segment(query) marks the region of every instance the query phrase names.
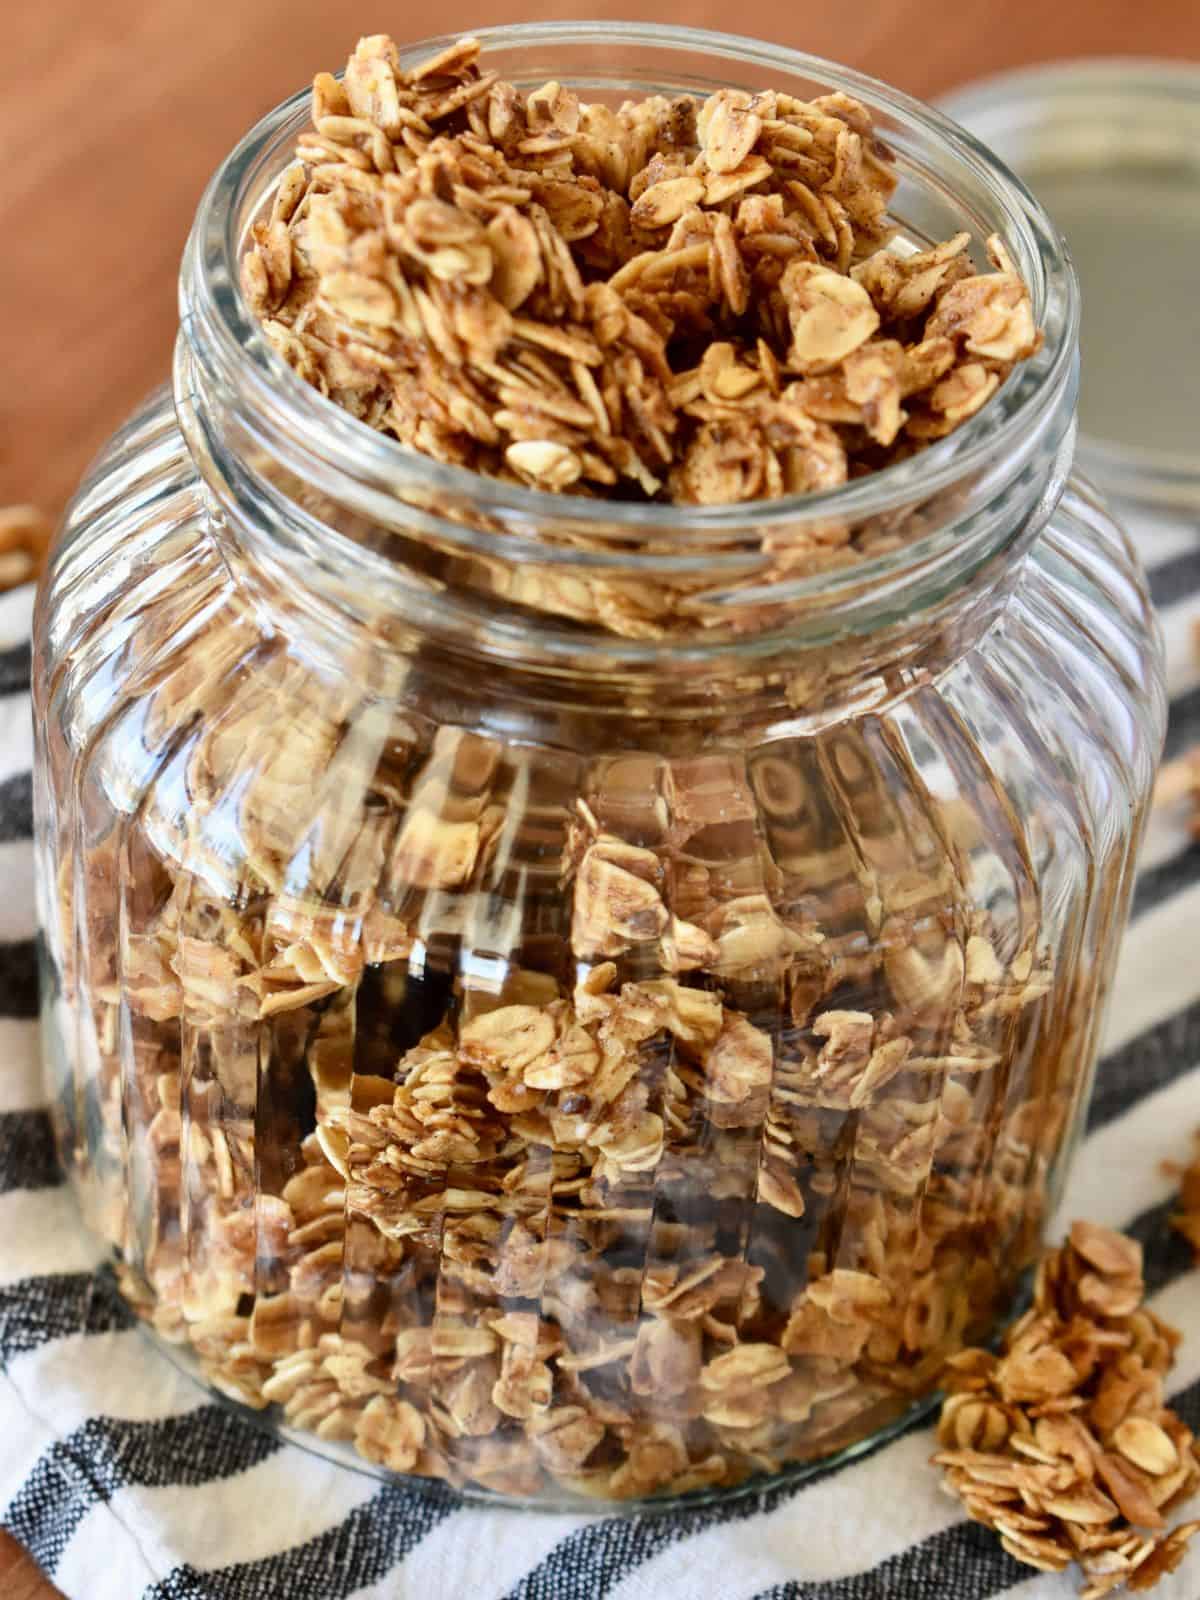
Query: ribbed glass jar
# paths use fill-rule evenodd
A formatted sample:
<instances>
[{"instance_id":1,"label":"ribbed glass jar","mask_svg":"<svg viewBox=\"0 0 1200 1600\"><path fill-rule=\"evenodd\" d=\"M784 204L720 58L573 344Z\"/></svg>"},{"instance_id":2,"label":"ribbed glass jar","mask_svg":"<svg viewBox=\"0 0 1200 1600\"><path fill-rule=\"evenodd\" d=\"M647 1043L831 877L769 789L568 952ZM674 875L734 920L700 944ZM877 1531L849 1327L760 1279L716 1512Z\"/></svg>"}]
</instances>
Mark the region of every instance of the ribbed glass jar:
<instances>
[{"instance_id":1,"label":"ribbed glass jar","mask_svg":"<svg viewBox=\"0 0 1200 1600\"><path fill-rule=\"evenodd\" d=\"M935 1388L944 1358L1006 1315L1037 1249L1079 1128L1165 718L1160 644L1135 555L1107 513L1069 474L1075 399L1076 286L1054 230L1023 188L950 123L877 83L780 49L685 31L551 24L487 35L488 63L526 87L552 76L595 97L768 84L803 96L839 87L869 104L899 163L895 213L909 239L1000 232L1029 283L1046 344L961 431L873 478L810 497L708 510L553 498L422 459L340 413L280 365L236 290L238 254L308 111L302 96L266 119L230 156L202 202L183 268L176 382L115 436L72 504L40 602L35 645L39 891L45 939L44 1037L58 1136L88 1224L110 1242L126 1294L161 1334L194 1352L215 1388L377 1468L545 1504L712 1492L826 1459L896 1423ZM780 575L779 553L852 529L871 559L814 577Z\"/></svg>"}]
</instances>

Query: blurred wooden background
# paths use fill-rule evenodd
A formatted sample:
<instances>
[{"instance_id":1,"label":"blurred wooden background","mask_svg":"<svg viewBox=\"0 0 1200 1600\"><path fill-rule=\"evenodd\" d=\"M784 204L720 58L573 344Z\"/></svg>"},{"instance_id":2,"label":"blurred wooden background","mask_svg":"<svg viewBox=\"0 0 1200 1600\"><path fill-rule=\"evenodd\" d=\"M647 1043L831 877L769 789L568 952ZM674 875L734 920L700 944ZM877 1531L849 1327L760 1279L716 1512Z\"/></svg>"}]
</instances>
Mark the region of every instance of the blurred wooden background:
<instances>
[{"instance_id":1,"label":"blurred wooden background","mask_svg":"<svg viewBox=\"0 0 1200 1600\"><path fill-rule=\"evenodd\" d=\"M0 504L31 500L56 515L88 461L131 408L167 374L176 321L175 284L178 260L196 201L209 175L236 138L270 107L322 69L339 66L359 32L390 31L403 40L438 31L466 31L532 14L542 18L642 16L755 35L840 60L927 98L983 73L1055 58L1103 54L1166 56L1200 61L1200 0L841 0L823 4L744 0L733 10L714 1L546 0L529 11L487 0L471 7L449 0L434 12L307 0L37 0L8 8L0 30L0 400ZM8 1600L46 1600L55 1593L0 1532L0 1593Z\"/></svg>"}]
</instances>

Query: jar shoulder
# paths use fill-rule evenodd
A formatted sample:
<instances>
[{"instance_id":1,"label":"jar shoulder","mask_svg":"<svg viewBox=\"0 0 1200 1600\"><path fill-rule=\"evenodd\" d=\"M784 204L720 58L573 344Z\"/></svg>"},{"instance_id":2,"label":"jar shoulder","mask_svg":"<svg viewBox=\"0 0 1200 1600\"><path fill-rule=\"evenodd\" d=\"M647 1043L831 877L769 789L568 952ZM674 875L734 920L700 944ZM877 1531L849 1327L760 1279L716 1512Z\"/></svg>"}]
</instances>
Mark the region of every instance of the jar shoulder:
<instances>
[{"instance_id":1,"label":"jar shoulder","mask_svg":"<svg viewBox=\"0 0 1200 1600\"><path fill-rule=\"evenodd\" d=\"M1133 540L1117 516L1086 478L1073 475L1053 516L1034 545L1013 596L998 625L998 647L1021 638L1028 647L1048 719L1051 697L1079 705L1099 744L1106 745L1130 767L1136 789L1148 789L1162 748L1168 718L1164 642L1144 568Z\"/></svg>"},{"instance_id":2,"label":"jar shoulder","mask_svg":"<svg viewBox=\"0 0 1200 1600\"><path fill-rule=\"evenodd\" d=\"M34 702L45 713L55 695L77 749L116 703L154 681L155 670L201 648L211 655L223 633L232 659L256 660L267 647L294 655L292 684L309 674L327 690L330 677L362 675L365 642L348 634L330 653L327 635L320 653L310 653L295 634L296 616L276 617L260 595L249 595L236 564L225 561L198 474L176 420L172 393L164 386L116 433L91 468L68 511L35 621ZM1075 477L1029 552L1007 601L987 635L941 675L941 682L959 679L977 658L1003 657L1049 693L1086 706L1095 741L1129 769L1135 791L1147 788L1162 744L1166 717L1162 642L1143 570L1128 535L1089 484ZM405 675L384 674L376 701ZM620 733L636 743L637 722L630 722ZM491 695L494 686L480 674L480 695ZM460 705L461 721L472 721L470 704Z\"/></svg>"},{"instance_id":3,"label":"jar shoulder","mask_svg":"<svg viewBox=\"0 0 1200 1600\"><path fill-rule=\"evenodd\" d=\"M38 600L34 624L34 695L43 704L54 669L81 658L114 623L163 599L166 589L187 583L176 561L182 548L192 549L202 567L211 561L212 545L194 466L177 424L170 387L165 384L112 436L91 465L66 510Z\"/></svg>"}]
</instances>

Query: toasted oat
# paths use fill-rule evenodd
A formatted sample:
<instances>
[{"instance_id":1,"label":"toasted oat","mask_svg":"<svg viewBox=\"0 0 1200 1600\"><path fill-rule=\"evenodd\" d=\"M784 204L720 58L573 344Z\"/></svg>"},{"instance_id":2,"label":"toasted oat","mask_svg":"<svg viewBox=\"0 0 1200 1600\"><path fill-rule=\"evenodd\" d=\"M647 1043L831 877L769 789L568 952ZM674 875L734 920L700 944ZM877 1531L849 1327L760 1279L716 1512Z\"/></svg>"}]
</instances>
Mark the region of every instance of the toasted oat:
<instances>
[{"instance_id":1,"label":"toasted oat","mask_svg":"<svg viewBox=\"0 0 1200 1600\"><path fill-rule=\"evenodd\" d=\"M840 93L805 102L774 91L721 90L708 97L590 105L556 82L525 95L485 70L478 42L464 38L443 60L404 71L390 37L361 38L340 85L326 72L313 81L313 116L244 260L243 287L270 340L301 376L364 422L433 457L552 492L725 504L828 488L899 459L964 422L1039 345L1028 293L999 238L987 242L993 272L976 273L965 234L917 254L895 243L887 209L896 176L864 106Z\"/></svg>"},{"instance_id":2,"label":"toasted oat","mask_svg":"<svg viewBox=\"0 0 1200 1600\"><path fill-rule=\"evenodd\" d=\"M35 506L24 504L0 507L0 592L39 577L46 560L53 531L51 521Z\"/></svg>"},{"instance_id":3,"label":"toasted oat","mask_svg":"<svg viewBox=\"0 0 1200 1600\"><path fill-rule=\"evenodd\" d=\"M938 1435L944 1489L963 1501L970 1516L998 1531L1004 1548L1017 1559L1040 1570L1061 1571L1075 1560L1087 1581L1083 1595L1096 1600L1118 1588L1145 1589L1177 1564L1200 1523L1186 1523L1166 1533L1165 1516L1200 1485L1197 1443L1192 1431L1164 1404L1163 1384L1178 1336L1142 1307L1141 1250L1134 1241L1094 1224L1075 1222L1065 1247L1045 1253L1038 1269L1033 1307L1006 1332L999 1356L982 1349L964 1350L949 1360Z\"/></svg>"},{"instance_id":4,"label":"toasted oat","mask_svg":"<svg viewBox=\"0 0 1200 1600\"><path fill-rule=\"evenodd\" d=\"M1186 819L1186 824L1193 838L1200 839L1200 747L1186 751L1159 769L1154 789L1153 804L1156 809L1175 811L1181 809Z\"/></svg>"},{"instance_id":5,"label":"toasted oat","mask_svg":"<svg viewBox=\"0 0 1200 1600\"><path fill-rule=\"evenodd\" d=\"M1173 1162L1164 1163L1164 1170L1167 1175L1177 1179L1179 1186L1179 1208L1171 1219L1171 1226L1190 1243L1198 1261L1200 1261L1200 1130L1194 1137L1196 1148L1191 1161L1183 1166Z\"/></svg>"}]
</instances>

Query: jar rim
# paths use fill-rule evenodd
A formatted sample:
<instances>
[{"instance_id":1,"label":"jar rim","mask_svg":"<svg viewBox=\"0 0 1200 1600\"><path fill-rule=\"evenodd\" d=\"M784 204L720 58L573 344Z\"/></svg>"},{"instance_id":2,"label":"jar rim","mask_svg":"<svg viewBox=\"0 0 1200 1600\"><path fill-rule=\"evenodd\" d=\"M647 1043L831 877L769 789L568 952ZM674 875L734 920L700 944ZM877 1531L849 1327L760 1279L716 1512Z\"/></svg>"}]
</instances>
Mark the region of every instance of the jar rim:
<instances>
[{"instance_id":1,"label":"jar rim","mask_svg":"<svg viewBox=\"0 0 1200 1600\"><path fill-rule=\"evenodd\" d=\"M538 48L611 43L616 58L622 46L704 55L731 67L805 76L851 94L968 171L1000 207L1011 230L1005 236L1028 280L1036 318L1047 334L1040 353L1018 366L985 407L959 429L906 460L832 489L731 505L701 506L591 499L531 489L433 459L358 421L297 376L270 343L241 290L239 265L244 239L246 194L291 136L310 103L308 88L288 98L252 127L222 162L202 197L180 277L181 319L201 326L251 405L281 414L292 437L324 441L341 468L382 486L401 478L429 494L467 501L484 514L530 528L547 521L610 537L677 537L681 548L751 536L835 517L862 518L935 494L1005 454L1069 382L1078 338L1080 292L1057 227L1022 181L973 136L939 111L875 78L814 55L717 31L609 21L506 24L474 32L483 46ZM401 50L402 61L413 64L462 37L455 33L424 40ZM858 566L884 573L902 566L903 548Z\"/></svg>"}]
</instances>

